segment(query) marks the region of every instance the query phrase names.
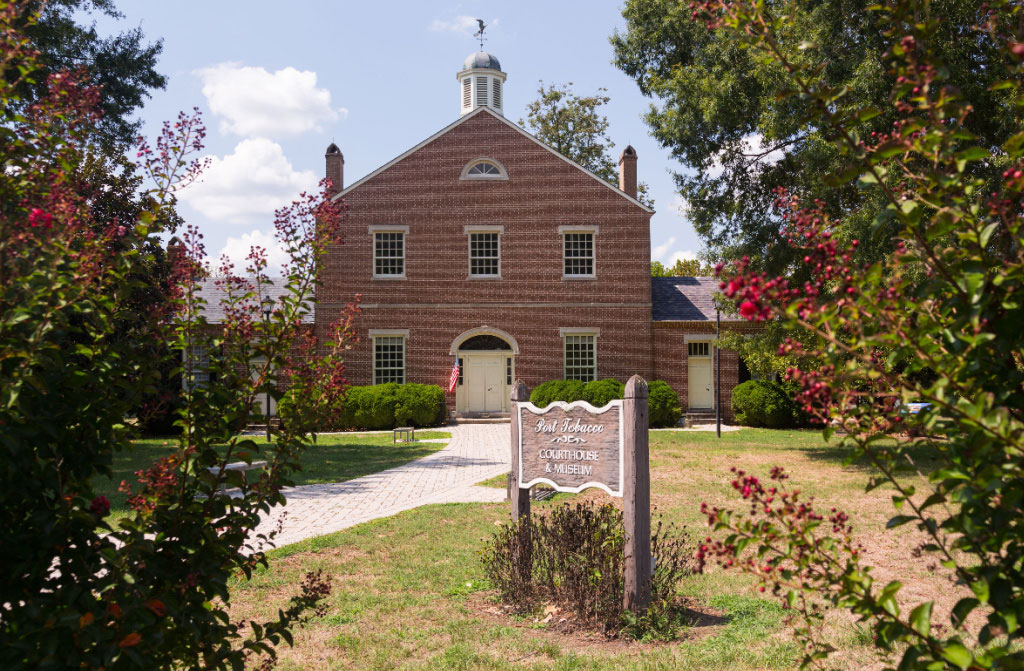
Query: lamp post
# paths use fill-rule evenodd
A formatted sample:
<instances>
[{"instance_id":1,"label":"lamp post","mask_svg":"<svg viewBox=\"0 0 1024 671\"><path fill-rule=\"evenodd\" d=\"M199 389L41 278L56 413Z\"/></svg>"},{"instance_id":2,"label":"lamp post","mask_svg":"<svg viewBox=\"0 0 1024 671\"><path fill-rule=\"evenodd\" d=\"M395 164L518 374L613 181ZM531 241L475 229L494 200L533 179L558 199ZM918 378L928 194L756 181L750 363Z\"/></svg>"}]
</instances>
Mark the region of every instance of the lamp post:
<instances>
[{"instance_id":1,"label":"lamp post","mask_svg":"<svg viewBox=\"0 0 1024 671\"><path fill-rule=\"evenodd\" d=\"M715 383L715 387L716 399L715 403L716 409L716 433L718 438L721 438L721 369L720 348L719 344L720 338L720 310L716 305L716 336L715 359L716 364Z\"/></svg>"},{"instance_id":2,"label":"lamp post","mask_svg":"<svg viewBox=\"0 0 1024 671\"><path fill-rule=\"evenodd\" d=\"M275 301L271 296L266 296L261 303L265 326L265 342L269 342L269 336L270 318L274 307ZM268 379L265 394L265 417L266 439L268 443L271 441L270 416L270 388ZM269 369L269 354L267 360L268 371Z\"/></svg>"}]
</instances>

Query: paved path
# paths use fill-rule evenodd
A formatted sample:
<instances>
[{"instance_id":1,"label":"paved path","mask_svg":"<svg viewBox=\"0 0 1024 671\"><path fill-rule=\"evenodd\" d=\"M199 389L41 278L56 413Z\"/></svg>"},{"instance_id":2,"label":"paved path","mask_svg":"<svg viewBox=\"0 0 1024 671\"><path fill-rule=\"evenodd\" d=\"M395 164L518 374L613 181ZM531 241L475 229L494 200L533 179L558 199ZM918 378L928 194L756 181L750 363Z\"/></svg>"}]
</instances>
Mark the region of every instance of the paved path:
<instances>
[{"instance_id":1,"label":"paved path","mask_svg":"<svg viewBox=\"0 0 1024 671\"><path fill-rule=\"evenodd\" d=\"M431 455L398 467L341 483L300 486L283 490L288 503L283 507L275 507L257 528L256 533L268 533L280 523L281 531L273 542L279 547L305 539L335 532L376 518L385 517L426 504L461 502L496 502L504 500L505 489L474 486L479 482L507 472L510 467L510 441L509 424L463 424L443 428L452 433L452 439L445 448Z\"/></svg>"}]
</instances>

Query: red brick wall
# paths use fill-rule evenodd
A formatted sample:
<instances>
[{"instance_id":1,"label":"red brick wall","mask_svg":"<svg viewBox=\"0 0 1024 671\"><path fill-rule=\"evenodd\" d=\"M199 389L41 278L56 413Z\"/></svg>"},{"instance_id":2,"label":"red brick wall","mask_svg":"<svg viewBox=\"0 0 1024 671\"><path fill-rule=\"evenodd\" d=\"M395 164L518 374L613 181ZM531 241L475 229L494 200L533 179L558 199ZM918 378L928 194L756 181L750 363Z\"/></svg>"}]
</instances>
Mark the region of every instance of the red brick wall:
<instances>
[{"instance_id":1,"label":"red brick wall","mask_svg":"<svg viewBox=\"0 0 1024 671\"><path fill-rule=\"evenodd\" d=\"M343 244L331 247L323 266L317 318L321 328L357 293L362 295L363 313L356 326L364 341L348 355L348 376L353 384L369 384L371 375L369 329L410 329L407 345L407 380L444 385L453 361L448 351L454 338L464 331L486 325L511 333L521 348L515 371L530 386L562 376L563 355L559 327L593 327L601 330L597 340L598 376L625 379L634 373L651 376L650 251L649 214L619 194L483 111L346 194L349 211L342 228ZM405 225L406 280L372 279L372 225ZM595 280L562 279L563 240L557 229L563 225L595 225ZM464 225L501 225L501 279L468 279L468 238ZM508 172L508 181L458 179L466 163L483 156L499 161Z\"/></svg>"}]
</instances>

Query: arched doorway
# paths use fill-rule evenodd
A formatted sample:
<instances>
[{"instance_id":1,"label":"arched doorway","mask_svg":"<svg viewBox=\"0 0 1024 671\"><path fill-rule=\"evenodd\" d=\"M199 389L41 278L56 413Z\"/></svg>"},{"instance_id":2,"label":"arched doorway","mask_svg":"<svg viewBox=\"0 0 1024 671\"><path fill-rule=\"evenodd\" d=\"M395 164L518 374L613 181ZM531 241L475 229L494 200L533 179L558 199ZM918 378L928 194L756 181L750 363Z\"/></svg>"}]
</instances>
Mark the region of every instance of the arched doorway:
<instances>
[{"instance_id":1,"label":"arched doorway","mask_svg":"<svg viewBox=\"0 0 1024 671\"><path fill-rule=\"evenodd\" d=\"M514 378L514 360L517 349L512 338L492 331L475 330L456 339L453 348L460 364L460 378L456 390L456 411L462 413L477 413L508 412L512 382Z\"/></svg>"}]
</instances>

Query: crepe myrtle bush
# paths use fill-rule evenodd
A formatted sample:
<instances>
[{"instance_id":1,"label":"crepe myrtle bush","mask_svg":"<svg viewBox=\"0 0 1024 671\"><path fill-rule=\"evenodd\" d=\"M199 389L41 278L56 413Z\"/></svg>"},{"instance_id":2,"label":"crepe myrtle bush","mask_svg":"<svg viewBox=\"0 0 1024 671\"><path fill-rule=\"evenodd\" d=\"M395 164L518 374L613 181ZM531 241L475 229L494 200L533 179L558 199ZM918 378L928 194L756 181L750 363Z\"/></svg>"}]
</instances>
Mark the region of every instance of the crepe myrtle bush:
<instances>
[{"instance_id":1,"label":"crepe myrtle bush","mask_svg":"<svg viewBox=\"0 0 1024 671\"><path fill-rule=\"evenodd\" d=\"M880 110L847 104L845 91L824 85L814 43L788 48L778 36L793 30L789 2L770 6L753 0L709 0L691 4L692 16L725 44L748 50L766 65L780 66L788 78L778 95L789 97L802 115L824 127L850 167L832 180L837 187L857 179L860 188L880 190L888 205L876 215L880 231L894 221L900 230L893 255L865 266L852 261L859 240L846 238L820 202L804 202L799 193L777 190L775 206L782 240L796 248L811 279L801 285L749 271L747 259L719 269L723 292L749 321L778 320L794 334L779 349L796 360L786 376L800 385L795 400L823 427L826 439L839 427L850 459L868 463L874 472L867 487L891 486L895 511L886 528L914 524L924 539L913 554L947 571L958 597L950 613L902 594L900 579L878 585L843 512L821 507L786 484L786 474L776 467L767 479L737 471L731 484L750 507L745 511L706 505L702 508L715 532L702 543L698 558L757 575L762 589L780 595L804 623L795 631L805 646L804 666L824 665L832 648L821 627L825 607L845 608L871 627L873 641L886 663L902 669L1007 669L1024 667L1021 639L1024 620L1024 452L1024 248L1021 228L1024 181L1024 126L1021 120L1023 42L1021 5L1000 0L973 3L961 29L1004 55L994 64L1005 109L1020 129L1003 146L983 146L964 128L973 106L945 81L949 71L937 55L935 29L945 17L923 0L895 0L869 9L855 20L871 22L888 48L877 56L887 69L896 123L857 135L849 127L874 119ZM922 448L935 455L934 467L913 483L898 475ZM931 404L916 416L903 411L911 400Z\"/></svg>"},{"instance_id":2,"label":"crepe myrtle bush","mask_svg":"<svg viewBox=\"0 0 1024 671\"><path fill-rule=\"evenodd\" d=\"M313 572L296 589L296 595L266 622L231 620L231 584L267 562L260 543L271 538L254 533L261 514L284 500L281 492L308 438L298 428L279 429L269 447L238 438L232 429L249 418L257 393L274 392L280 374L302 383L296 343L304 328L301 316L310 306L316 262L328 243L336 239L339 208L322 197L308 197L279 214L277 239L291 254L284 293L269 321L257 311L267 286L264 253L253 251L248 281L226 272L216 280L229 290L224 325L205 323L197 289L202 246L196 229L185 232L187 253L176 267L177 297L170 310L150 313L149 336L187 353L209 352L210 380L202 381L186 365L184 400L178 421L182 431L177 449L122 485L129 493L131 515L114 523L108 499L93 492L95 478L109 477L115 452L131 449L131 428L123 422L155 381L159 362L134 340L113 337L126 309L147 242L159 232L158 207L199 174L203 129L198 114L185 114L165 126L155 145L140 144L138 162L155 183L150 193L152 208L136 221L95 221L89 204L97 195L77 167L93 147L98 92L80 72L59 72L47 77L48 95L26 108L15 104L18 81L38 75L37 56L19 30L31 17L31 4L0 2L0 160L0 377L0 521L6 533L0 565L0 667L5 669L126 668L165 669L238 669L273 658L275 644L291 640L291 629L315 612L330 588L329 577ZM228 461L266 459L268 467L253 485L223 467ZM316 376L335 382L340 374L340 358L331 346ZM222 493L223 485L236 488L233 497Z\"/></svg>"}]
</instances>

